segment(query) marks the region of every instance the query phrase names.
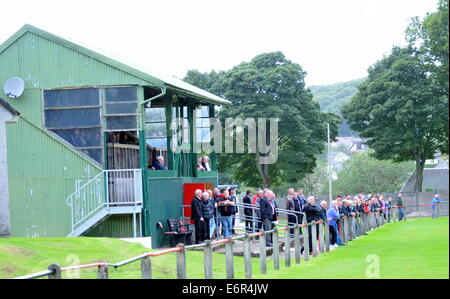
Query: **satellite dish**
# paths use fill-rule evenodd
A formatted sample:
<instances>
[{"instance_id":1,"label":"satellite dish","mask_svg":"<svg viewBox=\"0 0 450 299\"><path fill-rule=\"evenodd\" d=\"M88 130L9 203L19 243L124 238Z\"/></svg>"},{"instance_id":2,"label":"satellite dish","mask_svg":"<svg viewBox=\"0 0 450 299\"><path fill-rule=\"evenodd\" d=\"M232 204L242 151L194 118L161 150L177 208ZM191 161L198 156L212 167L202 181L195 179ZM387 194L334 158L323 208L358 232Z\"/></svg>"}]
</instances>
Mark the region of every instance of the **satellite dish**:
<instances>
[{"instance_id":1,"label":"satellite dish","mask_svg":"<svg viewBox=\"0 0 450 299\"><path fill-rule=\"evenodd\" d=\"M4 93L10 98L17 98L21 96L23 92L25 87L25 83L24 82L21 78L17 77L13 77L9 79L8 79L4 85Z\"/></svg>"}]
</instances>

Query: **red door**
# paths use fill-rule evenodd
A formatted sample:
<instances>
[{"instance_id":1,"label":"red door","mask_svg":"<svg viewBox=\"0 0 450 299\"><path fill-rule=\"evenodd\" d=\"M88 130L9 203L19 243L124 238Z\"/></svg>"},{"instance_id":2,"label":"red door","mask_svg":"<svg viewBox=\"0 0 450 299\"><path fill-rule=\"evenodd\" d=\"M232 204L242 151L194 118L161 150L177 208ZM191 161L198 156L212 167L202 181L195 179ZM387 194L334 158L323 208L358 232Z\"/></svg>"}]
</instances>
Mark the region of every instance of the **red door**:
<instances>
[{"instance_id":1,"label":"red door","mask_svg":"<svg viewBox=\"0 0 450 299\"><path fill-rule=\"evenodd\" d=\"M196 189L198 189L202 190L202 192L206 191L208 189L212 190L214 186L212 183L185 183L183 187L183 194L184 198L183 201L183 205L191 205L192 199L193 199L195 195L194 193ZM184 216L187 217L191 217L192 213L191 212L191 207L184 207ZM192 219L190 223L193 223Z\"/></svg>"}]
</instances>

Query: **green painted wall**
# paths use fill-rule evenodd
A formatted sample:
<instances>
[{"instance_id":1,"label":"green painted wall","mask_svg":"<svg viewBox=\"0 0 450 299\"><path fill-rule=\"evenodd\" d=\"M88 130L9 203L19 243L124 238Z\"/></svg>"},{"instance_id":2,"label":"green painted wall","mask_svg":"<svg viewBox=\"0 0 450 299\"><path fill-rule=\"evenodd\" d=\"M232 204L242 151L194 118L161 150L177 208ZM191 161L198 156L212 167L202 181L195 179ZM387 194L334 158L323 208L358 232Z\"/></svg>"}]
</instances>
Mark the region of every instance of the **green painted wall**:
<instances>
[{"instance_id":1,"label":"green painted wall","mask_svg":"<svg viewBox=\"0 0 450 299\"><path fill-rule=\"evenodd\" d=\"M91 230L83 235L85 236L98 237L125 238L133 237L133 220L132 215L112 215L104 221L100 223ZM137 227L137 234L139 234L139 218L137 217L136 225Z\"/></svg>"},{"instance_id":2,"label":"green painted wall","mask_svg":"<svg viewBox=\"0 0 450 299\"><path fill-rule=\"evenodd\" d=\"M213 183L216 187L218 183L217 177L215 178L149 178L148 183L149 219L147 229L150 231L152 243L152 248L156 248L160 245L163 235L161 231L156 229L156 223L161 222L167 229L167 219L181 217L182 215L182 208L179 206L183 205L183 184L188 183Z\"/></svg>"},{"instance_id":3,"label":"green painted wall","mask_svg":"<svg viewBox=\"0 0 450 299\"><path fill-rule=\"evenodd\" d=\"M76 186L81 185L100 172L99 168L86 160L76 151L61 143L51 135L20 116L17 123L7 125L8 148L8 167L12 237L41 237L66 236L71 230L70 208L65 201L66 197L75 190Z\"/></svg>"}]
</instances>

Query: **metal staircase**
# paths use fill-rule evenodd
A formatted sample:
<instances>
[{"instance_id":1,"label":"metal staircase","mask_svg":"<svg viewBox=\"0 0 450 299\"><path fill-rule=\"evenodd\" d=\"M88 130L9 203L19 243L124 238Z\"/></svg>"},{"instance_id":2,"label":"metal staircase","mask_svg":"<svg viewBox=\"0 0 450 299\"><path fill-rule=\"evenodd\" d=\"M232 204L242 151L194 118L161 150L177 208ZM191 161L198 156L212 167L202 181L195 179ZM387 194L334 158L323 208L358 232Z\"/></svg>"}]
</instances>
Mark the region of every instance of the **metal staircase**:
<instances>
[{"instance_id":1,"label":"metal staircase","mask_svg":"<svg viewBox=\"0 0 450 299\"><path fill-rule=\"evenodd\" d=\"M71 209L72 229L68 236L79 236L86 233L111 215L124 214L128 214L133 215L133 227L134 237L137 237L136 220L136 215L142 212L142 176L141 169L116 169L112 170L104 170L79 188L66 198L66 202Z\"/></svg>"}]
</instances>

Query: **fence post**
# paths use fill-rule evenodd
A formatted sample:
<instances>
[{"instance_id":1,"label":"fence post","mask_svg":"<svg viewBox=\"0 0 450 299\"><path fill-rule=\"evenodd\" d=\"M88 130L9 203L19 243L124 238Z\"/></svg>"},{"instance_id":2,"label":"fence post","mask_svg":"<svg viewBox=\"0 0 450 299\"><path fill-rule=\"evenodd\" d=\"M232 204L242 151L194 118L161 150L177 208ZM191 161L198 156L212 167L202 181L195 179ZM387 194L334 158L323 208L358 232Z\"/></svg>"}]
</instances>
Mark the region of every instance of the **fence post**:
<instances>
[{"instance_id":1,"label":"fence post","mask_svg":"<svg viewBox=\"0 0 450 299\"><path fill-rule=\"evenodd\" d=\"M313 257L316 257L317 255L317 226L316 221L312 221L311 224L311 232L312 248Z\"/></svg>"},{"instance_id":2,"label":"fence post","mask_svg":"<svg viewBox=\"0 0 450 299\"><path fill-rule=\"evenodd\" d=\"M337 221L338 225L338 233L339 237L343 244L344 242L345 244L344 235L344 229L343 220L344 222L343 218L339 218Z\"/></svg>"},{"instance_id":3,"label":"fence post","mask_svg":"<svg viewBox=\"0 0 450 299\"><path fill-rule=\"evenodd\" d=\"M304 260L307 261L309 260L310 249L309 246L309 235L310 223L306 223L306 224L303 228L303 235L304 253Z\"/></svg>"},{"instance_id":4,"label":"fence post","mask_svg":"<svg viewBox=\"0 0 450 299\"><path fill-rule=\"evenodd\" d=\"M267 234L263 231L262 230L262 234L259 239L260 245L259 243L260 255L260 273L262 274L266 274L266 246L265 241L266 237L265 234Z\"/></svg>"},{"instance_id":5,"label":"fence post","mask_svg":"<svg viewBox=\"0 0 450 299\"><path fill-rule=\"evenodd\" d=\"M323 225L323 221L318 225L319 231L319 239L318 237L319 243L319 249L320 253L323 253L324 251L324 238Z\"/></svg>"},{"instance_id":6,"label":"fence post","mask_svg":"<svg viewBox=\"0 0 450 299\"><path fill-rule=\"evenodd\" d=\"M376 215L375 213L377 212L372 212L371 214L372 218L371 216L372 220L371 225L371 230L375 229L376 227Z\"/></svg>"},{"instance_id":7,"label":"fence post","mask_svg":"<svg viewBox=\"0 0 450 299\"><path fill-rule=\"evenodd\" d=\"M252 233L255 233L257 224L256 221L256 217L254 208L252 206Z\"/></svg>"},{"instance_id":8,"label":"fence post","mask_svg":"<svg viewBox=\"0 0 450 299\"><path fill-rule=\"evenodd\" d=\"M211 279L213 278L212 267L212 250L211 241L209 240L205 240L204 253L204 273L205 279ZM227 276L228 274L228 267L227 269Z\"/></svg>"},{"instance_id":9,"label":"fence post","mask_svg":"<svg viewBox=\"0 0 450 299\"><path fill-rule=\"evenodd\" d=\"M227 279L233 279L234 277L234 264L233 257L234 259L233 252L233 242L231 238L232 237L228 237L228 241L229 240L225 245L226 265L226 275Z\"/></svg>"},{"instance_id":10,"label":"fence post","mask_svg":"<svg viewBox=\"0 0 450 299\"><path fill-rule=\"evenodd\" d=\"M286 267L290 267L291 265L290 258L291 256L290 251L291 245L289 229L288 229L284 231L285 247L284 245L285 253L285 265Z\"/></svg>"},{"instance_id":11,"label":"fence post","mask_svg":"<svg viewBox=\"0 0 450 299\"><path fill-rule=\"evenodd\" d=\"M371 215L371 221L372 219L371 224L371 229L375 229L376 227L376 215L375 213L377 212L372 212Z\"/></svg>"},{"instance_id":12,"label":"fence post","mask_svg":"<svg viewBox=\"0 0 450 299\"><path fill-rule=\"evenodd\" d=\"M347 244L350 240L351 234L351 216L349 216L347 217L345 223L346 221L345 227L346 225L344 232L346 234L345 239L346 237L346 242Z\"/></svg>"},{"instance_id":13,"label":"fence post","mask_svg":"<svg viewBox=\"0 0 450 299\"><path fill-rule=\"evenodd\" d=\"M363 221L364 213L363 213L359 215L358 216L358 226L359 224L358 236L360 236L364 234L364 225Z\"/></svg>"},{"instance_id":14,"label":"fence post","mask_svg":"<svg viewBox=\"0 0 450 299\"><path fill-rule=\"evenodd\" d=\"M299 224L295 224L294 227L294 245L295 259L295 263L298 264L299 264L301 260L300 259L301 255L300 242L299 228Z\"/></svg>"},{"instance_id":15,"label":"fence post","mask_svg":"<svg viewBox=\"0 0 450 299\"><path fill-rule=\"evenodd\" d=\"M325 252L328 252L330 249L330 238L329 225L328 221L325 221L324 224L324 238L325 238L324 242L325 248Z\"/></svg>"},{"instance_id":16,"label":"fence post","mask_svg":"<svg viewBox=\"0 0 450 299\"><path fill-rule=\"evenodd\" d=\"M363 220L364 222L364 211L362 214L358 215L359 223L358 221L359 228L358 232L358 236L360 236L364 234L365 230Z\"/></svg>"},{"instance_id":17,"label":"fence post","mask_svg":"<svg viewBox=\"0 0 450 299\"><path fill-rule=\"evenodd\" d=\"M349 240L353 240L355 238L354 234L355 236L355 226L354 219L355 217L351 215L349 220L349 224L348 225L350 226L349 231Z\"/></svg>"},{"instance_id":18,"label":"fence post","mask_svg":"<svg viewBox=\"0 0 450 299\"><path fill-rule=\"evenodd\" d=\"M365 216L365 226L366 232L367 234L370 230L371 228L371 213L367 213Z\"/></svg>"},{"instance_id":19,"label":"fence post","mask_svg":"<svg viewBox=\"0 0 450 299\"><path fill-rule=\"evenodd\" d=\"M278 230L275 226L274 231L272 234L273 252L273 262L274 270L279 270L279 239Z\"/></svg>"},{"instance_id":20,"label":"fence post","mask_svg":"<svg viewBox=\"0 0 450 299\"><path fill-rule=\"evenodd\" d=\"M251 279L252 275L252 268L251 255L250 238L248 234L246 232L243 242L244 258L245 278L247 279Z\"/></svg>"},{"instance_id":21,"label":"fence post","mask_svg":"<svg viewBox=\"0 0 450 299\"><path fill-rule=\"evenodd\" d=\"M185 245L181 243L180 243L176 245L178 246L177 247L181 248L181 250L176 252L177 272L177 278L180 279L186 279L186 260Z\"/></svg>"},{"instance_id":22,"label":"fence post","mask_svg":"<svg viewBox=\"0 0 450 299\"><path fill-rule=\"evenodd\" d=\"M142 279L150 279L152 278L151 269L151 261L149 257L147 256L141 260L141 275Z\"/></svg>"},{"instance_id":23,"label":"fence post","mask_svg":"<svg viewBox=\"0 0 450 299\"><path fill-rule=\"evenodd\" d=\"M107 279L109 278L108 269L108 264L105 263L98 266L98 273L97 278L100 279Z\"/></svg>"},{"instance_id":24,"label":"fence post","mask_svg":"<svg viewBox=\"0 0 450 299\"><path fill-rule=\"evenodd\" d=\"M346 244L347 243L346 238L346 228L347 230L346 224L347 220L345 216L344 217L340 219L342 223L341 225L342 237L341 239L342 243Z\"/></svg>"},{"instance_id":25,"label":"fence post","mask_svg":"<svg viewBox=\"0 0 450 299\"><path fill-rule=\"evenodd\" d=\"M49 275L48 274L48 279L60 279L62 278L61 273L61 266L60 268L59 264L52 264L48 266L48 270L53 271L53 273Z\"/></svg>"},{"instance_id":26,"label":"fence post","mask_svg":"<svg viewBox=\"0 0 450 299\"><path fill-rule=\"evenodd\" d=\"M363 212L362 216L361 217L362 230L362 234L366 234L368 230L367 225L367 214Z\"/></svg>"}]
</instances>

